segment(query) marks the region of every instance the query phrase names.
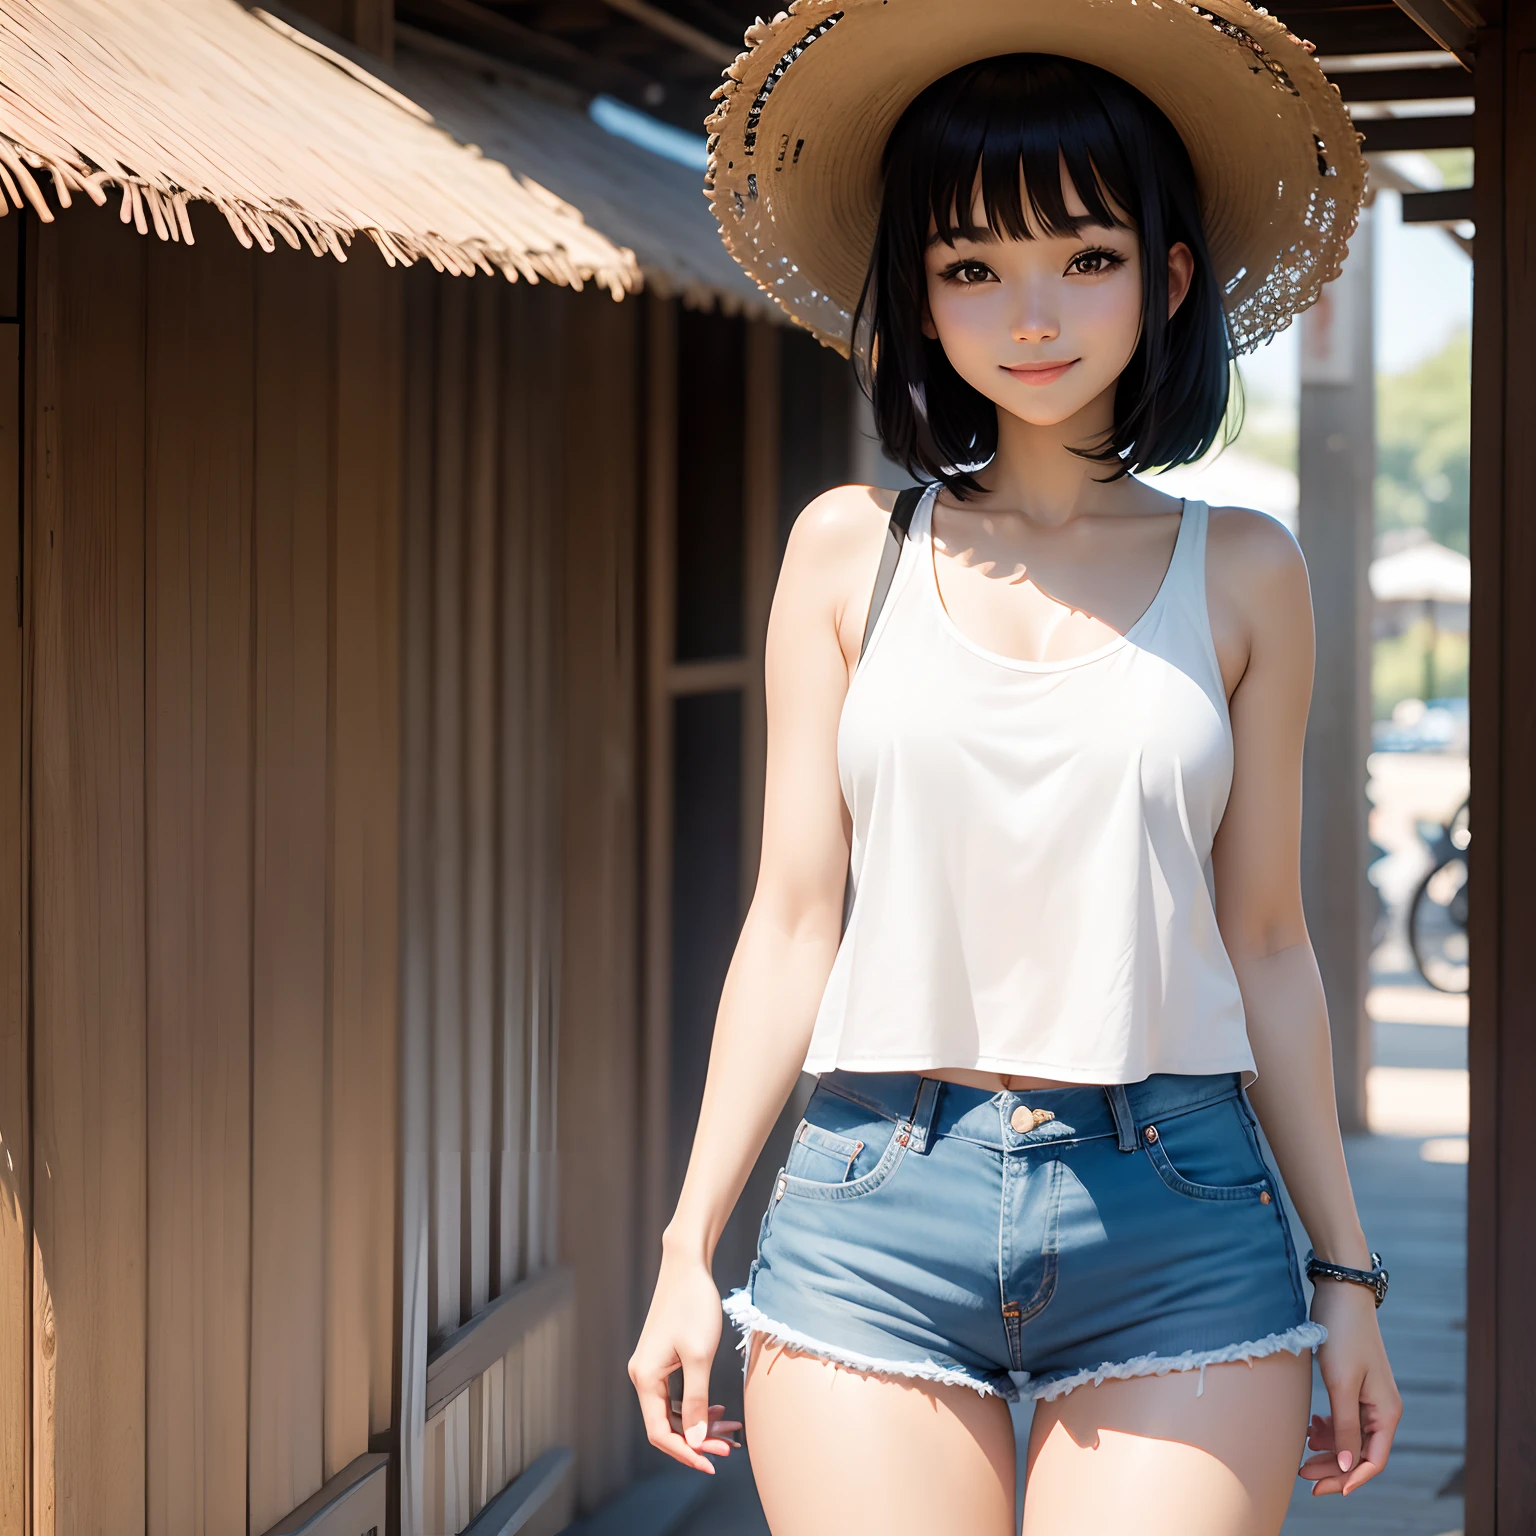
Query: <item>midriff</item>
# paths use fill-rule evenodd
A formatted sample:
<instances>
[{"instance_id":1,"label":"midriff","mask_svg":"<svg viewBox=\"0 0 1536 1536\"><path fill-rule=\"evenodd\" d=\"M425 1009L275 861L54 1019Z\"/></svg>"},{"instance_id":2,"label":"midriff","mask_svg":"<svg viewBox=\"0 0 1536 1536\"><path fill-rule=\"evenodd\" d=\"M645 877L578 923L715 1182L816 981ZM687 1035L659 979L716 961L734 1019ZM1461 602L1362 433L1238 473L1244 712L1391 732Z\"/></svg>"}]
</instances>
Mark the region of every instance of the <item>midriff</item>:
<instances>
[{"instance_id":1,"label":"midriff","mask_svg":"<svg viewBox=\"0 0 1536 1536\"><path fill-rule=\"evenodd\" d=\"M922 1075L962 1085L976 1087L991 1091L1021 1091L1077 1087L1083 1085L1035 1077L999 1074L970 1069L932 1069L924 1071Z\"/></svg>"}]
</instances>

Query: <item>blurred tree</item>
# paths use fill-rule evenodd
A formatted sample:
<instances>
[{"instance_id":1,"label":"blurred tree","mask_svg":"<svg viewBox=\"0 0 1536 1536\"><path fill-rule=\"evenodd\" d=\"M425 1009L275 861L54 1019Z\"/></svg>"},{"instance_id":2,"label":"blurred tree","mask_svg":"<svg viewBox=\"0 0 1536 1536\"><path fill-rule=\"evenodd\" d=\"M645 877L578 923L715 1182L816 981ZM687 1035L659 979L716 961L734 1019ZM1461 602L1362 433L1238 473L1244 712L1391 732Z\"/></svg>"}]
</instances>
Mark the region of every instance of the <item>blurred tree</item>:
<instances>
[{"instance_id":1,"label":"blurred tree","mask_svg":"<svg viewBox=\"0 0 1536 1536\"><path fill-rule=\"evenodd\" d=\"M1406 373L1378 377L1376 523L1378 532L1405 527L1424 527L1436 541L1467 554L1470 420L1470 346L1465 330L1452 337L1442 349Z\"/></svg>"}]
</instances>

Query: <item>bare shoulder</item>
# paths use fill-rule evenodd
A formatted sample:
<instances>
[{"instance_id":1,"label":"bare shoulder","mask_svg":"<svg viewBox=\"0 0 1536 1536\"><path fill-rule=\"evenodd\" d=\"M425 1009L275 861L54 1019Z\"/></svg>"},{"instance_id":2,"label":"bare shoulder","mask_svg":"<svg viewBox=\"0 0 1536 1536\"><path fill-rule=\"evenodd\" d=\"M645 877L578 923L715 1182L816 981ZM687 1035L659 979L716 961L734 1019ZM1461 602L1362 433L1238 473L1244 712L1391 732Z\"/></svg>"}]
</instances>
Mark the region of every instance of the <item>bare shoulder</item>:
<instances>
[{"instance_id":1,"label":"bare shoulder","mask_svg":"<svg viewBox=\"0 0 1536 1536\"><path fill-rule=\"evenodd\" d=\"M790 535L790 548L800 547L823 556L831 555L850 547L856 548L879 536L886 526L894 506L896 493L869 485L849 484L830 489L813 499L797 516Z\"/></svg>"},{"instance_id":2,"label":"bare shoulder","mask_svg":"<svg viewBox=\"0 0 1536 1536\"><path fill-rule=\"evenodd\" d=\"M796 517L786 547L779 585L813 586L832 594L846 593L850 581L867 565L871 571L878 563L880 546L895 502L895 493L868 485L851 484L832 488L811 501Z\"/></svg>"},{"instance_id":3,"label":"bare shoulder","mask_svg":"<svg viewBox=\"0 0 1536 1536\"><path fill-rule=\"evenodd\" d=\"M1307 571L1300 547L1290 530L1272 516L1249 508L1225 506L1211 508L1209 526L1208 574L1221 595L1252 611L1271 609L1308 611L1310 602Z\"/></svg>"}]
</instances>

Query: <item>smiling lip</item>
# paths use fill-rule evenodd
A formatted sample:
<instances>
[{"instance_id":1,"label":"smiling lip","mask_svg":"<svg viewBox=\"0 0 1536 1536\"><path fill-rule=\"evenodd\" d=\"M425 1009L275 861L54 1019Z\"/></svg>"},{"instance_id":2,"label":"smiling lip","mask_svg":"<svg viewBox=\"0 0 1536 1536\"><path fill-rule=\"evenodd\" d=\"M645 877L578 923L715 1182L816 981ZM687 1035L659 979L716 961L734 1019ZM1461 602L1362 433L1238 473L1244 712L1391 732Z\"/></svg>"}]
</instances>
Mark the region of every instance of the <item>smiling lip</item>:
<instances>
[{"instance_id":1,"label":"smiling lip","mask_svg":"<svg viewBox=\"0 0 1536 1536\"><path fill-rule=\"evenodd\" d=\"M1002 365L1005 371L1024 382L1034 385L1041 385L1056 381L1066 373L1079 360L1072 359L1055 363L1024 363L1013 365Z\"/></svg>"}]
</instances>

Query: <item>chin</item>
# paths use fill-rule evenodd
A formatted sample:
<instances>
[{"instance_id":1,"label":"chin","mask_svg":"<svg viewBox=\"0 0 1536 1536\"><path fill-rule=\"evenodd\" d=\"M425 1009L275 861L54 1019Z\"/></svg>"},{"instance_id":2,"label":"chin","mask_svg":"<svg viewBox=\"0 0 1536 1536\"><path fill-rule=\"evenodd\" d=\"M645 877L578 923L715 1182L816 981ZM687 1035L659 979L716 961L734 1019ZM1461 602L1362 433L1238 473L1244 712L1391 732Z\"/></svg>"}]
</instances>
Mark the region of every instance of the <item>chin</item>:
<instances>
[{"instance_id":1,"label":"chin","mask_svg":"<svg viewBox=\"0 0 1536 1536\"><path fill-rule=\"evenodd\" d=\"M1023 401L1014 399L994 400L998 407L1017 419L1029 425L1039 427L1055 427L1067 421L1079 413L1090 402L1074 398L1066 401L1045 398L1037 398Z\"/></svg>"}]
</instances>

